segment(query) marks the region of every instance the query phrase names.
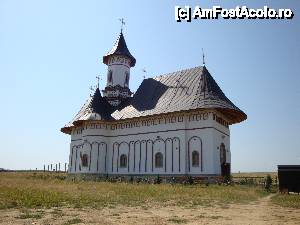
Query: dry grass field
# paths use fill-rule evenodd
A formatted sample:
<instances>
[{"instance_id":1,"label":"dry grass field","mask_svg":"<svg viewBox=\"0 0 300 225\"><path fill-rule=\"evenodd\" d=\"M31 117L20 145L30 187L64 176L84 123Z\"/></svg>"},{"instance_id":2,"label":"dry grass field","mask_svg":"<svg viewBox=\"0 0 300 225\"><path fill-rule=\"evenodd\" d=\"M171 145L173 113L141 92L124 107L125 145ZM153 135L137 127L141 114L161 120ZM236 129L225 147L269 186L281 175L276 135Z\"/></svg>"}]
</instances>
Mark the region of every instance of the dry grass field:
<instances>
[{"instance_id":1,"label":"dry grass field","mask_svg":"<svg viewBox=\"0 0 300 225\"><path fill-rule=\"evenodd\" d=\"M243 172L239 173L233 173L232 176L235 177L266 177L268 174L272 176L270 177L274 177L273 178L277 176L277 172Z\"/></svg>"},{"instance_id":2,"label":"dry grass field","mask_svg":"<svg viewBox=\"0 0 300 225\"><path fill-rule=\"evenodd\" d=\"M2 172L0 176L0 224L43 224L47 225L61 224L65 225L72 224L300 224L300 195L283 195L265 192L260 186L238 185L227 186L223 185L210 185L198 184L194 185L168 184L117 183L85 181L68 181L65 174L46 173Z\"/></svg>"}]
</instances>

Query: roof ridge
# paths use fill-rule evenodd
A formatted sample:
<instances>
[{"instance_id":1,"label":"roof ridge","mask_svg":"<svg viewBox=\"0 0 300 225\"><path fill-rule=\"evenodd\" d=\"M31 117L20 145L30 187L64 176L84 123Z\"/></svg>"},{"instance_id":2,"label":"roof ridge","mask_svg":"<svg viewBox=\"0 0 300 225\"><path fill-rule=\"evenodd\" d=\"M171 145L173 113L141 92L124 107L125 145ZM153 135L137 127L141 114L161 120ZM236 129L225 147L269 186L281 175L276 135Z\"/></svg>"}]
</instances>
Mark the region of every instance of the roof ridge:
<instances>
[{"instance_id":1,"label":"roof ridge","mask_svg":"<svg viewBox=\"0 0 300 225\"><path fill-rule=\"evenodd\" d=\"M194 70L198 68L198 69L202 68L201 69L205 67L203 66L198 66L191 68L183 69L169 73L167 73L160 75L152 77L153 79L156 78L168 76L176 76L178 72L179 73L182 73L189 70Z\"/></svg>"}]
</instances>

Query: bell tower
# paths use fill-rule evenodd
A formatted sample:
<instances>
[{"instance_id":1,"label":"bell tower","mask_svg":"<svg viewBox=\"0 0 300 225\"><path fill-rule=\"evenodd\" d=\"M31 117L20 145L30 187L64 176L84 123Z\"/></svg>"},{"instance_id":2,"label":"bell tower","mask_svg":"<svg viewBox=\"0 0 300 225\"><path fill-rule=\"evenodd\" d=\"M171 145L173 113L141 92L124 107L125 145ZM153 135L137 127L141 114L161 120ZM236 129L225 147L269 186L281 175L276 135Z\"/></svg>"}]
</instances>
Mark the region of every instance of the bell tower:
<instances>
[{"instance_id":1,"label":"bell tower","mask_svg":"<svg viewBox=\"0 0 300 225\"><path fill-rule=\"evenodd\" d=\"M130 68L135 66L136 61L129 51L126 44L123 34L122 29L121 32L113 47L103 58L103 63L108 66L107 75L107 81L105 89L103 91L103 95L112 106L117 106L125 99L133 95L129 88L130 72Z\"/></svg>"}]
</instances>

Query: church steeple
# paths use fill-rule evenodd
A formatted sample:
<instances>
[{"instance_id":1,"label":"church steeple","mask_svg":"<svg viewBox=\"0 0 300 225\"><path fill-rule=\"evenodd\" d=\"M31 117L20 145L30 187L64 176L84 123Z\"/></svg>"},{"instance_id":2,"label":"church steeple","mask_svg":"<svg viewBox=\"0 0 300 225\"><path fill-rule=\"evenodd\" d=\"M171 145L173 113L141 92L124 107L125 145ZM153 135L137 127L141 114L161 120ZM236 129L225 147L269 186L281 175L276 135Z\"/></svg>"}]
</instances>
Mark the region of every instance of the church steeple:
<instances>
[{"instance_id":1,"label":"church steeple","mask_svg":"<svg viewBox=\"0 0 300 225\"><path fill-rule=\"evenodd\" d=\"M129 88L130 68L135 66L136 61L129 51L126 44L122 30L121 30L120 34L115 43L113 47L107 54L103 56L103 63L108 66L107 79L106 87L103 92L103 96L107 98L108 101L111 105L116 106L120 104L123 100L131 96L132 93Z\"/></svg>"},{"instance_id":2,"label":"church steeple","mask_svg":"<svg viewBox=\"0 0 300 225\"><path fill-rule=\"evenodd\" d=\"M108 59L112 56L124 56L128 57L129 60L130 58L130 67L134 67L136 62L136 59L132 56L127 47L122 30L121 31L114 45L110 51L104 56L103 57L103 63L107 65L108 65Z\"/></svg>"}]
</instances>

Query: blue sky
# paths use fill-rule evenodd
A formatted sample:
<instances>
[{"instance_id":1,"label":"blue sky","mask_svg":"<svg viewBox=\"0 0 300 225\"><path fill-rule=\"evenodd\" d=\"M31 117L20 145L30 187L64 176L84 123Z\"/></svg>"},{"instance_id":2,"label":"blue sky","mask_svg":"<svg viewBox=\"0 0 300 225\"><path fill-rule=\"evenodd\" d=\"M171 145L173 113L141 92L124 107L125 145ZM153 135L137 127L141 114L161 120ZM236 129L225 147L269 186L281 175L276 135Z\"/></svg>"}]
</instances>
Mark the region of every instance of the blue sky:
<instances>
[{"instance_id":1,"label":"blue sky","mask_svg":"<svg viewBox=\"0 0 300 225\"><path fill-rule=\"evenodd\" d=\"M300 164L300 130L300 76L299 72L300 54L300 1L158 1L76 1L0 0L0 99L1 105L0 116L1 120L0 139L0 167L16 169L42 168L44 164L63 162L68 162L70 137L60 132L60 128L69 121L80 108L90 93L89 86L96 83L95 75L106 75L106 66L102 62L102 57L112 46L120 31L119 18L123 17L126 23L124 33L128 47L137 60L136 66L131 71L130 87L135 92L143 78L142 69L146 68L148 77L202 65L202 56L201 47L205 50L207 67L226 95L248 115L248 121L231 126L232 171L275 171L278 164ZM174 18L174 5L184 5L208 7L218 5L227 8L244 5L255 8L261 8L265 5L274 8L291 8L295 14L293 20L201 20L177 23ZM104 88L104 80L99 85Z\"/></svg>"}]
</instances>

